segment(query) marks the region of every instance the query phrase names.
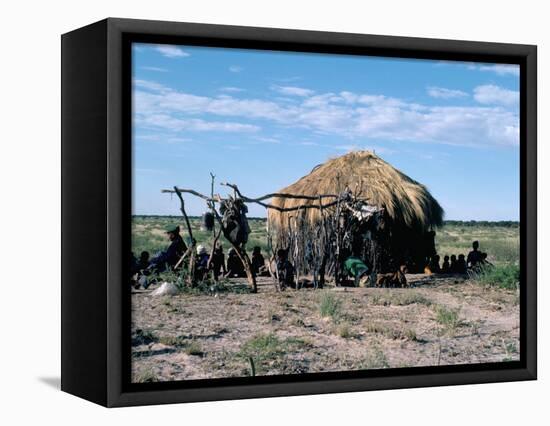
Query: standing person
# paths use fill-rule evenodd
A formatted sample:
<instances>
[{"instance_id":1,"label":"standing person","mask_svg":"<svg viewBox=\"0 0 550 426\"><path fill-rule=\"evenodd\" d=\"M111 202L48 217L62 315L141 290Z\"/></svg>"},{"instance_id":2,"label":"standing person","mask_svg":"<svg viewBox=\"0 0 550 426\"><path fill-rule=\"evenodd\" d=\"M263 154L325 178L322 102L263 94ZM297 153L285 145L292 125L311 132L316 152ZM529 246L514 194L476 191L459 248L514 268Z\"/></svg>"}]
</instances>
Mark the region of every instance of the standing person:
<instances>
[{"instance_id":1,"label":"standing person","mask_svg":"<svg viewBox=\"0 0 550 426\"><path fill-rule=\"evenodd\" d=\"M225 257L222 245L218 243L214 251L211 262L211 266L214 274L214 279L217 281L220 275L224 276L226 274Z\"/></svg>"},{"instance_id":2,"label":"standing person","mask_svg":"<svg viewBox=\"0 0 550 426\"><path fill-rule=\"evenodd\" d=\"M469 252L467 258L466 262L466 266L471 269L473 269L477 267L482 261L482 253L478 250L479 248L479 242L475 240L472 244L472 246L473 250Z\"/></svg>"},{"instance_id":3,"label":"standing person","mask_svg":"<svg viewBox=\"0 0 550 426\"><path fill-rule=\"evenodd\" d=\"M152 259L148 268L158 272L163 272L168 268L170 269L174 267L187 249L187 247L180 234L180 230L179 226L174 225L170 225L165 228L165 232L170 242L166 250L163 251Z\"/></svg>"}]
</instances>

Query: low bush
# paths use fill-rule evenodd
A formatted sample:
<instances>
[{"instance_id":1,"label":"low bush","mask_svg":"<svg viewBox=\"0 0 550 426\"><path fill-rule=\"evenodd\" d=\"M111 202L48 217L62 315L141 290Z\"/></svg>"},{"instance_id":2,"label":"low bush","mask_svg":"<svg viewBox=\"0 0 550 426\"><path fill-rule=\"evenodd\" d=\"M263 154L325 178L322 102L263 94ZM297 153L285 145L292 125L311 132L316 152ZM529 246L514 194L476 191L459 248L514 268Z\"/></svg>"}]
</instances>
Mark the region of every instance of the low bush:
<instances>
[{"instance_id":1,"label":"low bush","mask_svg":"<svg viewBox=\"0 0 550 426\"><path fill-rule=\"evenodd\" d=\"M519 266L515 264L504 264L506 265L490 266L484 267L481 271L472 274L472 278L479 283L494 287L497 287L507 289L516 289L519 287L520 273Z\"/></svg>"},{"instance_id":2,"label":"low bush","mask_svg":"<svg viewBox=\"0 0 550 426\"><path fill-rule=\"evenodd\" d=\"M334 321L338 321L342 313L342 303L340 299L335 294L328 292L324 292L321 297L320 302L319 310L322 317L331 317Z\"/></svg>"}]
</instances>

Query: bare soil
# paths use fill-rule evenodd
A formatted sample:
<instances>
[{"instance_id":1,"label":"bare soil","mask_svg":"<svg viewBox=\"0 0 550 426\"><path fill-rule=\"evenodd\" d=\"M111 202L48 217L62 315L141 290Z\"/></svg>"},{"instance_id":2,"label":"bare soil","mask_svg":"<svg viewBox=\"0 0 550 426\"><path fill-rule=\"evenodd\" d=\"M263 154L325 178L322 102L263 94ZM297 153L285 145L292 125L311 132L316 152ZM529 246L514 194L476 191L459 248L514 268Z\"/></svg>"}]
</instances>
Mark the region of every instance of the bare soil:
<instances>
[{"instance_id":1,"label":"bare soil","mask_svg":"<svg viewBox=\"0 0 550 426\"><path fill-rule=\"evenodd\" d=\"M203 294L182 293L175 296L154 297L150 294L153 289L132 291L132 373L134 382L171 381L263 375L274 375L369 369L499 362L519 360L519 294L515 291L482 286L463 277L408 275L408 280L416 286L408 289L340 288L288 290L277 293L269 278L260 278L258 294L241 294L230 292Z\"/></svg>"}]
</instances>

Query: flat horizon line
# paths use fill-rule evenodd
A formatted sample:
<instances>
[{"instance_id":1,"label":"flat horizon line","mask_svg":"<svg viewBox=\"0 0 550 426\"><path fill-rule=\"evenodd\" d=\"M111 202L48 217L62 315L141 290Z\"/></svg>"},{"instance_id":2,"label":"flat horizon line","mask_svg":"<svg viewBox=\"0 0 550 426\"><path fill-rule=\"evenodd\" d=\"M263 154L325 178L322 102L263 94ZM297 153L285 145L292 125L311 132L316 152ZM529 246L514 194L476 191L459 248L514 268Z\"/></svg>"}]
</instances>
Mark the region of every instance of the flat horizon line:
<instances>
[{"instance_id":1,"label":"flat horizon line","mask_svg":"<svg viewBox=\"0 0 550 426\"><path fill-rule=\"evenodd\" d=\"M445 219L442 223L453 222L466 222L464 223L473 222L475 223L480 222L486 222L495 223L510 222L519 224L521 222L516 219L504 219L500 220L482 219ZM180 215L176 215L154 214L132 214L131 217L152 217L175 218L184 218ZM267 220L267 217L253 216L249 216L248 219L257 220ZM203 215L188 215L189 218L200 219Z\"/></svg>"}]
</instances>

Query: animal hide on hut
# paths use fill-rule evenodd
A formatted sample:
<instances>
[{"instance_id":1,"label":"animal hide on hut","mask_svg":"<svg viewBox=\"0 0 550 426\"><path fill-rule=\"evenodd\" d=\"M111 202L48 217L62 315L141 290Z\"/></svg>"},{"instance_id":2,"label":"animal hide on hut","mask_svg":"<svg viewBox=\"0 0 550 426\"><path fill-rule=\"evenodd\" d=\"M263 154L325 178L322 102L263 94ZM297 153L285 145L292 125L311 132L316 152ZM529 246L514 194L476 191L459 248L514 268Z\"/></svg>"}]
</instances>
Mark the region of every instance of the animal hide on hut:
<instances>
[{"instance_id":1,"label":"animal hide on hut","mask_svg":"<svg viewBox=\"0 0 550 426\"><path fill-rule=\"evenodd\" d=\"M205 212L202 217L202 219L201 230L206 231L211 231L214 227L215 219L214 215L210 212Z\"/></svg>"},{"instance_id":2,"label":"animal hide on hut","mask_svg":"<svg viewBox=\"0 0 550 426\"><path fill-rule=\"evenodd\" d=\"M240 246L246 244L250 233L250 229L246 215L248 209L245 203L240 199L234 199L230 198L222 201L220 205L220 212L222 215L222 221L224 236L236 246Z\"/></svg>"}]
</instances>

